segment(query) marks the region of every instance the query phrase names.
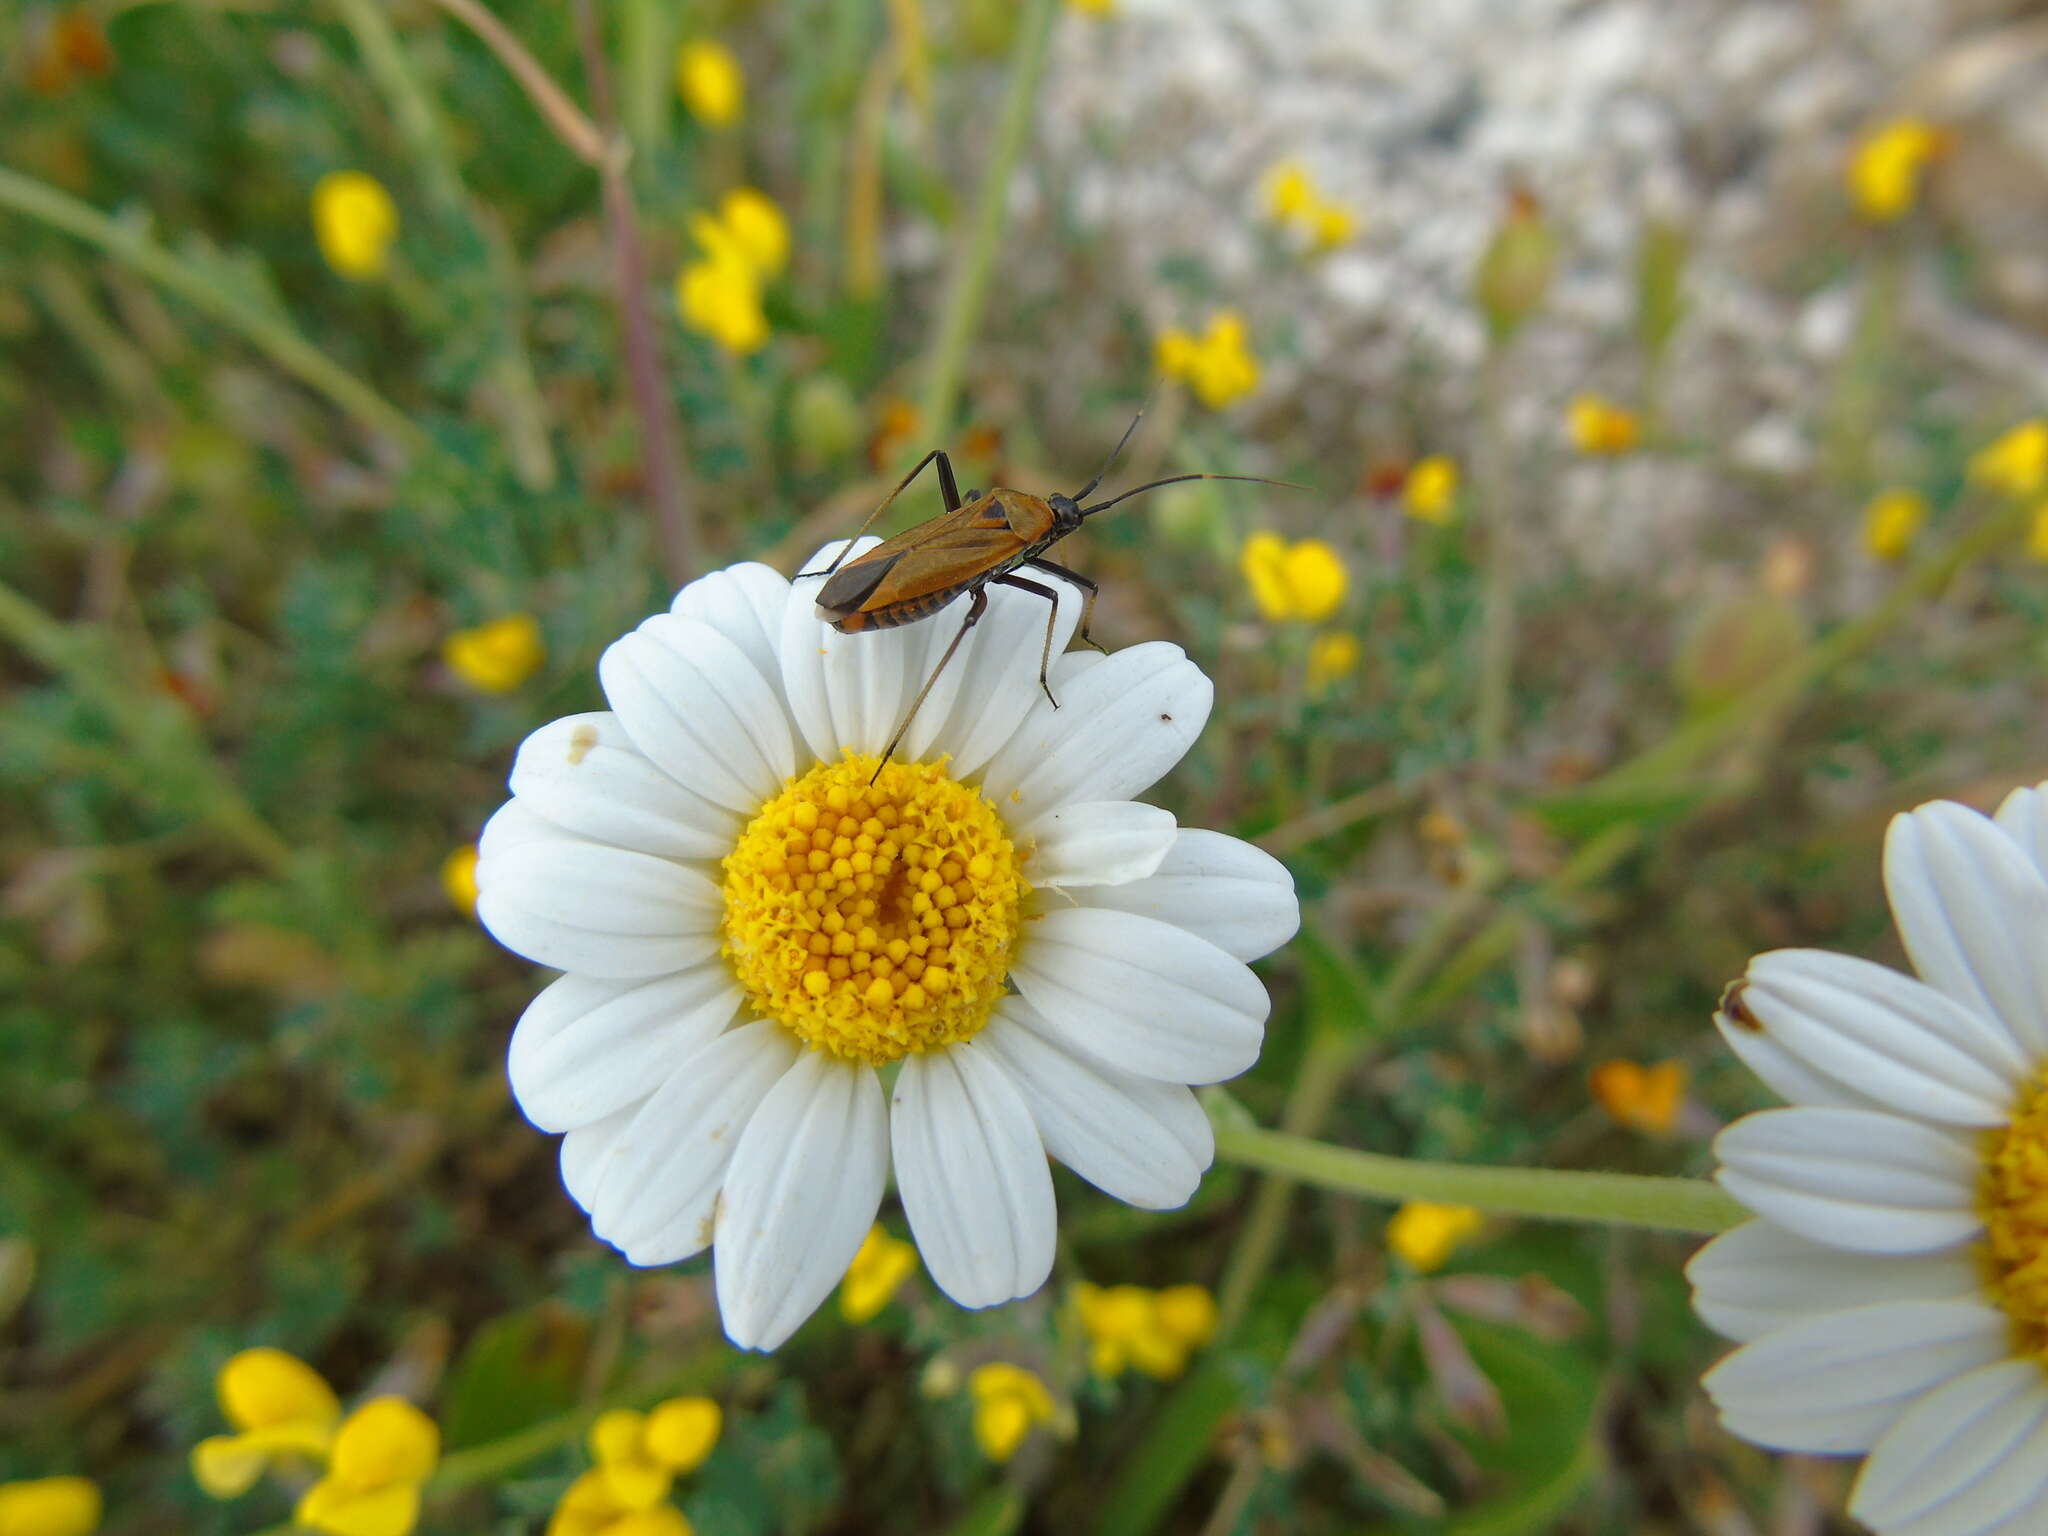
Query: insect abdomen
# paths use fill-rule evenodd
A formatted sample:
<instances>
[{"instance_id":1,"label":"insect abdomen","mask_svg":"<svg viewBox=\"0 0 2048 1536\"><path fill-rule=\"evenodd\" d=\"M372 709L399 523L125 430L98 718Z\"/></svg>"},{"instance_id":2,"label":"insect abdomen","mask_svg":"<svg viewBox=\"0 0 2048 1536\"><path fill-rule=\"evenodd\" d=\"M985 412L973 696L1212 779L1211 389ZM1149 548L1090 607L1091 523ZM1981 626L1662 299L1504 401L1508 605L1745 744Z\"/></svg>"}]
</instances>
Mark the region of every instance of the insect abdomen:
<instances>
[{"instance_id":1,"label":"insect abdomen","mask_svg":"<svg viewBox=\"0 0 2048 1536\"><path fill-rule=\"evenodd\" d=\"M845 633L896 627L923 619L936 613L964 591L968 584L964 583L945 589L869 611L858 611L830 620L835 628Z\"/></svg>"}]
</instances>

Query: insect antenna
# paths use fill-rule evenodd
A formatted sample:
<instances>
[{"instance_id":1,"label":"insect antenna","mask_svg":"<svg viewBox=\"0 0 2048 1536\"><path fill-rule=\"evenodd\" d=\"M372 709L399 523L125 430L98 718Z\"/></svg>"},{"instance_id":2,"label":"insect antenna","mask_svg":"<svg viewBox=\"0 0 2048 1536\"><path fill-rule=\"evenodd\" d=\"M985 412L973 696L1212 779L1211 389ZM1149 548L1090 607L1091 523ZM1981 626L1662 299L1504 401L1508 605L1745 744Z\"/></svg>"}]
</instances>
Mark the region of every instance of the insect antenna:
<instances>
[{"instance_id":1,"label":"insect antenna","mask_svg":"<svg viewBox=\"0 0 2048 1536\"><path fill-rule=\"evenodd\" d=\"M1308 490L1313 488L1294 482L1287 482L1261 477L1200 473L1189 473L1154 481L1125 492L1105 502L1079 509L1084 518L1106 510L1123 501L1148 491L1173 484L1198 480L1215 480L1265 484L1284 488Z\"/></svg>"},{"instance_id":2,"label":"insect antenna","mask_svg":"<svg viewBox=\"0 0 2048 1536\"><path fill-rule=\"evenodd\" d=\"M1098 471L1071 499L1078 503L1092 493L1113 466L1144 417L1150 404L1149 397L1146 404L1140 407L1133 419Z\"/></svg>"}]
</instances>

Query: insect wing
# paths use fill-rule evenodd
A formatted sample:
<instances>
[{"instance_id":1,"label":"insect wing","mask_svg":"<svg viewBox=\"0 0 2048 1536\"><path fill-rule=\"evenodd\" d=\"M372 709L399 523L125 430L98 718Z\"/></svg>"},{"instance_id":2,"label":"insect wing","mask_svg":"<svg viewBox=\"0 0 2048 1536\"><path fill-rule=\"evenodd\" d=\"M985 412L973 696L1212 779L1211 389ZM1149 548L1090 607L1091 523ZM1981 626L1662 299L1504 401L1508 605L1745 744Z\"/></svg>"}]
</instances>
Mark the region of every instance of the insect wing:
<instances>
[{"instance_id":1,"label":"insect wing","mask_svg":"<svg viewBox=\"0 0 2048 1536\"><path fill-rule=\"evenodd\" d=\"M1026 546L993 498L985 498L898 534L840 569L817 595L820 609L839 614L876 611L943 591L957 590L963 583L1017 555Z\"/></svg>"}]
</instances>

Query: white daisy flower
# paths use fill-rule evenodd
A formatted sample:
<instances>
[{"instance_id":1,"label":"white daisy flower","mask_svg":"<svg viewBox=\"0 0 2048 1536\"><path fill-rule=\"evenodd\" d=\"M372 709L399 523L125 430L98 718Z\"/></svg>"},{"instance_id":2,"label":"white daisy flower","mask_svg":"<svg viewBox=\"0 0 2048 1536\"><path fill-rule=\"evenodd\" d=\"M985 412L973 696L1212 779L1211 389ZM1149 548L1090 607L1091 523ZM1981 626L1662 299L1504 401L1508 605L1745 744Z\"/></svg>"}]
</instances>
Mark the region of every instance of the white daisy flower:
<instances>
[{"instance_id":1,"label":"white daisy flower","mask_svg":"<svg viewBox=\"0 0 2048 1536\"><path fill-rule=\"evenodd\" d=\"M1286 942L1299 924L1291 876L1261 850L1130 799L1171 768L1201 731L1214 697L1211 682L1172 644L1062 656L1079 604L1061 593L1048 701L1038 682L1048 614L1045 600L1000 586L878 777L878 753L957 629L957 618L844 636L815 617L816 582L743 563L698 581L603 655L598 674L612 711L559 719L526 739L480 847L478 916L508 949L567 973L536 997L512 1037L508 1071L519 1106L540 1129L563 1133L562 1178L598 1233L638 1266L674 1263L712 1247L718 1305L733 1342L765 1350L781 1344L838 1284L873 1222L891 1170L926 1268L955 1301L978 1308L1030 1294L1048 1277L1056 1235L1048 1153L1117 1199L1155 1210L1184 1204L1213 1157L1212 1131L1189 1086L1232 1078L1257 1059L1270 1002L1246 963Z\"/></svg>"},{"instance_id":2,"label":"white daisy flower","mask_svg":"<svg viewBox=\"0 0 2048 1536\"><path fill-rule=\"evenodd\" d=\"M1933 802L1892 821L1883 866L1890 905L1918 980L1864 960L1807 949L1758 955L1724 1001L1716 1022L1731 1046L1790 1106L1745 1116L1718 1137L1719 1182L1759 1217L1705 1245L1688 1267L1701 1317L1741 1345L1703 1379L1729 1430L1775 1450L1865 1455L1850 1513L1884 1536L2038 1536L2048 1529L2048 1009L2048 785L2011 794L1993 820L1953 802Z\"/></svg>"}]
</instances>

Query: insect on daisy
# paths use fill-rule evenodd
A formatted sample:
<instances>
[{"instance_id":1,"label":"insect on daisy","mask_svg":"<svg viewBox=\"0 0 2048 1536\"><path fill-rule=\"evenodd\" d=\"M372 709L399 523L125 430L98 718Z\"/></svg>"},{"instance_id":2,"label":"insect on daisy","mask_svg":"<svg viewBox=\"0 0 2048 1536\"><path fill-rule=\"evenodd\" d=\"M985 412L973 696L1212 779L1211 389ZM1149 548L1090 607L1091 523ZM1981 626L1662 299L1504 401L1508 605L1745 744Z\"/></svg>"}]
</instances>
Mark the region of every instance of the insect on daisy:
<instances>
[{"instance_id":1,"label":"insect on daisy","mask_svg":"<svg viewBox=\"0 0 2048 1536\"><path fill-rule=\"evenodd\" d=\"M508 949L566 973L538 996L514 1031L508 1069L517 1102L537 1127L562 1134L562 1178L598 1233L635 1265L672 1264L710 1248L723 1325L735 1344L768 1350L782 1343L838 1284L872 1226L892 1169L909 1227L933 1279L960 1304L981 1308L1031 1293L1048 1277L1056 1231L1048 1153L1115 1198L1150 1209L1187 1201L1214 1155L1210 1127L1189 1086L1232 1078L1258 1057L1269 998L1247 963L1286 942L1299 923L1288 871L1261 850L1132 799L1181 758L1207 720L1213 685L1175 645L1058 656L1048 679L1060 707L1037 685L1044 607L1027 592L992 588L983 622L964 637L927 624L846 635L816 617L818 582L743 563L702 578L603 655L598 672L610 710L553 721L523 742L511 773L512 796L480 838L478 917ZM887 760L880 755L942 648L957 648ZM1054 597L1054 652L1076 628L1074 593Z\"/></svg>"},{"instance_id":2,"label":"insect on daisy","mask_svg":"<svg viewBox=\"0 0 2048 1536\"><path fill-rule=\"evenodd\" d=\"M1849 1511L1885 1536L2037 1536L2048 1527L2048 966L2048 785L2014 792L1991 819L1953 802L1932 802L1893 820L1883 856L1887 896L1918 980L1862 959L1807 949L1761 954L1725 998L1716 1022L1734 1051L1791 1106L1752 1113L1716 1140L1720 1182L1758 1217L1707 1244L1688 1266L1698 1311L1711 1327L1742 1344L1703 1378L1726 1426L1737 1435L1782 1451L1866 1455Z\"/></svg>"}]
</instances>

